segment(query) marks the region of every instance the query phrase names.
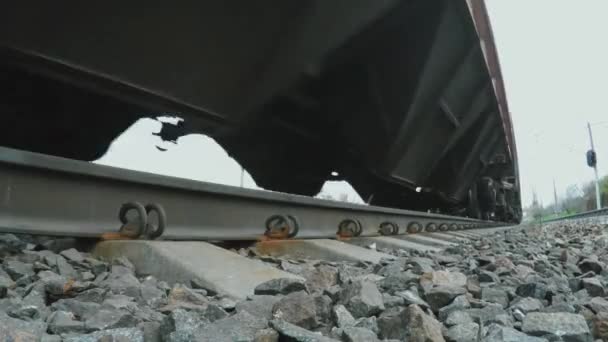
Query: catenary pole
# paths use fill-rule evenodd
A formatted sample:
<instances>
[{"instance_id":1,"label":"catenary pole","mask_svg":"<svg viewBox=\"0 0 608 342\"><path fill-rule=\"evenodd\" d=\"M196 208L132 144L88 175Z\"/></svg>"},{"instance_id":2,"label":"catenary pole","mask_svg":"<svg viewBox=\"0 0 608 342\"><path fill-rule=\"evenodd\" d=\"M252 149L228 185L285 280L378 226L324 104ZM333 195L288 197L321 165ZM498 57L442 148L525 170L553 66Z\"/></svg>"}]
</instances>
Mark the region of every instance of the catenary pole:
<instances>
[{"instance_id":1,"label":"catenary pole","mask_svg":"<svg viewBox=\"0 0 608 342\"><path fill-rule=\"evenodd\" d=\"M596 207L597 209L601 209L601 202L599 184L599 180L598 176L597 165L593 165L594 172L595 178L595 183L596 203ZM588 121L587 127L588 126L589 137L590 139L591 150L594 151L594 145L591 125Z\"/></svg>"}]
</instances>

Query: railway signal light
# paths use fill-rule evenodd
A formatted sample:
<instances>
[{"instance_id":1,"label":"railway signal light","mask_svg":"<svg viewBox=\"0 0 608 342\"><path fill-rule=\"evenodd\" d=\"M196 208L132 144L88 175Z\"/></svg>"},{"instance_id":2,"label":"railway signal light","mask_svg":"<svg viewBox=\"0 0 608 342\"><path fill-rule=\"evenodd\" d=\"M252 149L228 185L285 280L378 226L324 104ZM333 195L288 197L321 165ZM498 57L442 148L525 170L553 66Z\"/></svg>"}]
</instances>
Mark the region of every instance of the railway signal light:
<instances>
[{"instance_id":1,"label":"railway signal light","mask_svg":"<svg viewBox=\"0 0 608 342\"><path fill-rule=\"evenodd\" d=\"M593 150L588 150L586 154L587 160L587 165L592 168L595 168L597 164L597 159L596 152Z\"/></svg>"}]
</instances>

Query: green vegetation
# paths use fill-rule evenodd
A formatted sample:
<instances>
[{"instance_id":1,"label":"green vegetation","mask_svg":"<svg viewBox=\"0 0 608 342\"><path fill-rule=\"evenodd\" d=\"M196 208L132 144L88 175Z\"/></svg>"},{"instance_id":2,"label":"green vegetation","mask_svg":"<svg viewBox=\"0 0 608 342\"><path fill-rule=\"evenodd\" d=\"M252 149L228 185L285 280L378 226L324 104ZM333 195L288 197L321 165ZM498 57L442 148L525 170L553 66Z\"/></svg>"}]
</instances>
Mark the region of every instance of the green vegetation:
<instances>
[{"instance_id":1,"label":"green vegetation","mask_svg":"<svg viewBox=\"0 0 608 342\"><path fill-rule=\"evenodd\" d=\"M537 220L547 220L596 209L595 186L593 182L589 182L580 186L575 184L571 185L567 188L565 197L558 201L557 208L555 203L551 203L550 205L544 206L538 200L536 194L533 195L533 201L531 205L525 209L528 219ZM605 176L600 179L600 186L601 202L603 207L608 207L608 176Z\"/></svg>"}]
</instances>

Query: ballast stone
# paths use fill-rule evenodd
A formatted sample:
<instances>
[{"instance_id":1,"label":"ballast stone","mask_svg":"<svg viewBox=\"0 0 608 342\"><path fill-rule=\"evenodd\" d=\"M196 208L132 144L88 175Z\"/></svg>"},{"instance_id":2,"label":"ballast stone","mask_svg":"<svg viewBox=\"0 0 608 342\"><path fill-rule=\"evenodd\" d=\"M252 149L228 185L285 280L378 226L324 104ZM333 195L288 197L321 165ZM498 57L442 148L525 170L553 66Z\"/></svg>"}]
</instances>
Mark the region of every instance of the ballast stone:
<instances>
[{"instance_id":1,"label":"ballast stone","mask_svg":"<svg viewBox=\"0 0 608 342\"><path fill-rule=\"evenodd\" d=\"M547 313L531 312L524 318L522 326L522 331L528 334L536 336L542 336L549 335L561 338L568 341L585 342L589 342L594 341L592 337L584 317L578 314L564 313Z\"/></svg>"}]
</instances>

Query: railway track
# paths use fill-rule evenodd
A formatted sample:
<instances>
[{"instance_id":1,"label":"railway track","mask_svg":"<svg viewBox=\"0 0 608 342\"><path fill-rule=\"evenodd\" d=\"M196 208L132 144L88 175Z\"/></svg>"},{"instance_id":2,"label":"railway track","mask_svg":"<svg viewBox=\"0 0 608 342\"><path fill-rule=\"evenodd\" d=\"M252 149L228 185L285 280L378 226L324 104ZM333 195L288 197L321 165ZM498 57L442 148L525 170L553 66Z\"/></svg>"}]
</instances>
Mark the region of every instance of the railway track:
<instances>
[{"instance_id":1,"label":"railway track","mask_svg":"<svg viewBox=\"0 0 608 342\"><path fill-rule=\"evenodd\" d=\"M400 235L425 232L448 231L502 226L498 223L445 215L329 201L282 193L252 190L151 174L0 147L0 230L8 232L99 238L142 238L172 240L257 240L261 238L293 238L297 239L367 237L386 235Z\"/></svg>"},{"instance_id":2,"label":"railway track","mask_svg":"<svg viewBox=\"0 0 608 342\"><path fill-rule=\"evenodd\" d=\"M376 274L379 267L389 268L404 262L421 273L467 257L456 252L466 246L485 249L483 236L512 228L503 224L460 217L335 202L287 194L251 190L174 178L98 165L0 147L0 231L24 234L20 245L11 234L0 234L0 249L4 253L2 267L11 278L3 285L11 299L0 307L0 332L0 338L18 340L31 335L45 337L61 335L64 341L102 340L106 335L115 339L179 341L171 335L190 329L203 329L196 334L214 340L237 335L239 340L253 341L253 335L269 334L269 341L331 341L310 330L313 326L293 321L289 316L274 312L281 305L287 310L294 305L306 312L305 305L325 305L325 310L341 310L341 299L308 289L296 295L303 302L278 304L282 297L292 298L276 286L303 286L311 280L301 270L306 267L313 273L327 268L333 271L320 277L341 286L335 296L364 282L380 300L405 305L419 297L413 292L400 300L382 279L401 276L399 271ZM346 341L373 341L378 336L403 333L388 327L321 332L325 335ZM186 324L211 315L209 307L213 308L219 326L226 323L230 330L217 330L211 322L195 327ZM257 300L273 301L264 313L252 312L257 321L239 307L258 306ZM309 318L330 326L338 324L314 309ZM36 283L46 292L35 308L31 303ZM356 313L364 324L380 311ZM442 271L437 277L464 277L463 273ZM89 292L106 293L98 299L92 299ZM5 245L22 248L6 254ZM363 332L358 340L343 336ZM26 262L37 261L31 274ZM426 320L432 317L421 311L416 313ZM348 302L344 302L346 309L355 310ZM347 281L351 271L358 275ZM165 306L150 304L157 300ZM64 240L76 242L65 246ZM390 310L380 303L378 308ZM441 334L440 329L429 333ZM85 332L88 339L80 339Z\"/></svg>"},{"instance_id":3,"label":"railway track","mask_svg":"<svg viewBox=\"0 0 608 342\"><path fill-rule=\"evenodd\" d=\"M603 208L601 209L593 210L575 214L565 216L551 219L547 220L543 220L543 223L546 223L562 221L578 220L591 219L602 219L608 223L608 208Z\"/></svg>"},{"instance_id":4,"label":"railway track","mask_svg":"<svg viewBox=\"0 0 608 342\"><path fill-rule=\"evenodd\" d=\"M3 282L7 298L0 301L0 339L12 340L77 341L117 340L148 341L378 341L388 339L406 340L423 336L434 341L460 341L463 334L483 335L488 342L508 333L520 339L538 333L530 328L534 317L525 317L519 332L508 318L499 326L490 318L479 318L479 323L453 321L458 315L473 316L487 312L489 317L510 316L521 298L508 303L498 277L530 271L530 261L517 250L529 240L546 242L542 230L531 229L529 233L503 224L450 216L328 201L293 195L250 190L131 171L9 149L0 149L0 231L19 233L20 244L9 234L0 234L2 268L11 278ZM589 331L577 325L576 336L589 337ZM504 248L502 240L510 241L514 250ZM542 326L550 333L560 334L561 330ZM580 315L571 314L574 322L580 323ZM435 299L448 296L452 304ZM499 253L511 256L517 267ZM409 322L423 319L422 325ZM41 235L57 235L40 239Z\"/></svg>"}]
</instances>

